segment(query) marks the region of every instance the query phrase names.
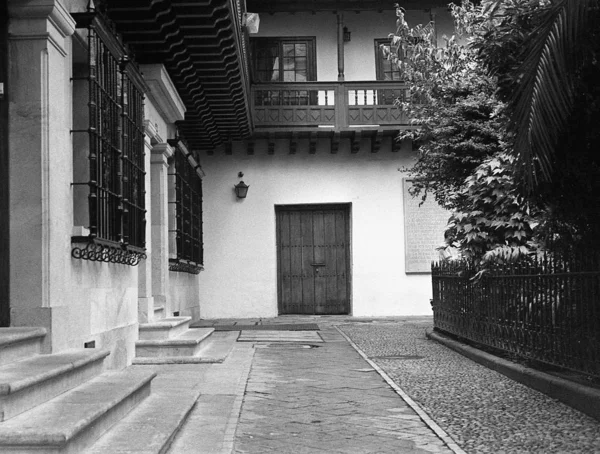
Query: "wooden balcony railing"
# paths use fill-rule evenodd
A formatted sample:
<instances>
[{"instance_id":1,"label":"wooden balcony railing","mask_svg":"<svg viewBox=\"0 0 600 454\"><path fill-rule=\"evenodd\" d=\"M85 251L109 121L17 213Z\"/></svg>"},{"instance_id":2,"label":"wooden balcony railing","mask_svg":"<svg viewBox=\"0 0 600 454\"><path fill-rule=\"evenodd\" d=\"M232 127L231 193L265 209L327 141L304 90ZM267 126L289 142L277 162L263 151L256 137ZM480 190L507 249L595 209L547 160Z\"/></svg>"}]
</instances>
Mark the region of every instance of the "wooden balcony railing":
<instances>
[{"instance_id":1,"label":"wooden balcony railing","mask_svg":"<svg viewBox=\"0 0 600 454\"><path fill-rule=\"evenodd\" d=\"M409 124L407 118L395 104L396 99L404 100L409 86L401 82L377 81L367 81L365 82L318 82L253 84L252 89L252 106L254 125L257 130L268 128L331 128L338 131L366 127L392 128L396 126Z\"/></svg>"}]
</instances>

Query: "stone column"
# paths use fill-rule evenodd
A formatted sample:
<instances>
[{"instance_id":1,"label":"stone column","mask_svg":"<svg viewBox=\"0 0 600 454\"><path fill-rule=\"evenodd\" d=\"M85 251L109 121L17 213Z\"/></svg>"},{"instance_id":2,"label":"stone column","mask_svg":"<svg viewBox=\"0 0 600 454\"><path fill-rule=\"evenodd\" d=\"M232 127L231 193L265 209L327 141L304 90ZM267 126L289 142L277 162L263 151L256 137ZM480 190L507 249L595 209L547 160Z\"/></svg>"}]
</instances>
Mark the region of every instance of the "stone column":
<instances>
[{"instance_id":1,"label":"stone column","mask_svg":"<svg viewBox=\"0 0 600 454\"><path fill-rule=\"evenodd\" d=\"M166 143L160 143L153 146L151 153L151 218L152 226L151 230L152 266L152 292L155 306L163 306L165 315L170 316L171 312L167 295L169 286L169 220L168 197L168 159L173 156L174 151L172 147Z\"/></svg>"},{"instance_id":2,"label":"stone column","mask_svg":"<svg viewBox=\"0 0 600 454\"><path fill-rule=\"evenodd\" d=\"M152 221L151 196L152 192L151 167L151 160L153 144L157 135L156 127L150 121L145 120L145 169L147 170L145 181L145 201L146 213L145 218L146 222L145 237L146 238L145 245L147 258L138 264L138 319L139 323L146 323L154 321L154 301L152 289Z\"/></svg>"},{"instance_id":3,"label":"stone column","mask_svg":"<svg viewBox=\"0 0 600 454\"><path fill-rule=\"evenodd\" d=\"M7 97L9 102L9 173L10 196L9 202L10 218L10 285L11 325L16 326L29 325L44 326L51 332L54 311L69 302L67 292L69 283L70 239L73 213L71 207L72 160L70 134L72 119L72 100L70 84L71 70L71 36L75 30L75 22L59 0L8 0L10 66ZM45 349L49 349L52 336L48 335Z\"/></svg>"}]
</instances>

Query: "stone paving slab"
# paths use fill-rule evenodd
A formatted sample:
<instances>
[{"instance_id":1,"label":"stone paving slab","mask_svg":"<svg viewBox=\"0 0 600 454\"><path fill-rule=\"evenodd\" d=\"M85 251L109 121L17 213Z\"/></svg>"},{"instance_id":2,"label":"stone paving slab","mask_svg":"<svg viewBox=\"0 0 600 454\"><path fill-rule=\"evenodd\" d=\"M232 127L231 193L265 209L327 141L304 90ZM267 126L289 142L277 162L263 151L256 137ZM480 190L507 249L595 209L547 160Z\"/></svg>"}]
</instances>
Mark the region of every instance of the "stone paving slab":
<instances>
[{"instance_id":1,"label":"stone paving slab","mask_svg":"<svg viewBox=\"0 0 600 454\"><path fill-rule=\"evenodd\" d=\"M381 453L453 453L421 418L350 345L332 326L320 326L324 343L310 348L279 348L269 345L257 345L256 351L247 384L242 408L238 422L233 452L238 453Z\"/></svg>"},{"instance_id":2,"label":"stone paving slab","mask_svg":"<svg viewBox=\"0 0 600 454\"><path fill-rule=\"evenodd\" d=\"M306 343L322 343L323 340L316 331L276 331L278 330L270 331L267 330L263 331L243 331L242 330L237 342L283 342Z\"/></svg>"},{"instance_id":3,"label":"stone paving slab","mask_svg":"<svg viewBox=\"0 0 600 454\"><path fill-rule=\"evenodd\" d=\"M168 452L170 454L228 454L232 452L236 425L239 416L247 380L254 353L254 346L249 343L239 343L234 346L227 359L222 364L179 366L179 370L172 370L157 377L164 379L159 384L158 389L168 387L170 383L180 382L200 391L200 397L186 422Z\"/></svg>"}]
</instances>

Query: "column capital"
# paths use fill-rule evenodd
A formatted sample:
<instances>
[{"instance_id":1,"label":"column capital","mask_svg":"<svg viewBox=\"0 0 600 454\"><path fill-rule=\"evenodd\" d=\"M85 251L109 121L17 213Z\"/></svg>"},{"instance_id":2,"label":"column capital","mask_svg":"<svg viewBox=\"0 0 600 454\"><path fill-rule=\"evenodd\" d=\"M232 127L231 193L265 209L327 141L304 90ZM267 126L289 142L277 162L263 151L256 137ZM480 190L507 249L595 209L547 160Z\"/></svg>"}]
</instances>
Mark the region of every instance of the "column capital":
<instances>
[{"instance_id":1,"label":"column capital","mask_svg":"<svg viewBox=\"0 0 600 454\"><path fill-rule=\"evenodd\" d=\"M168 159L174 155L174 149L167 143L158 143L160 144L155 144L151 150L151 164L162 164L168 167Z\"/></svg>"},{"instance_id":2,"label":"column capital","mask_svg":"<svg viewBox=\"0 0 600 454\"><path fill-rule=\"evenodd\" d=\"M59 0L33 0L26 2L19 0L8 0L8 11L10 19L9 26L9 35L11 40L28 39L49 39L60 51L65 52L64 39L74 33L76 26L76 22Z\"/></svg>"}]
</instances>

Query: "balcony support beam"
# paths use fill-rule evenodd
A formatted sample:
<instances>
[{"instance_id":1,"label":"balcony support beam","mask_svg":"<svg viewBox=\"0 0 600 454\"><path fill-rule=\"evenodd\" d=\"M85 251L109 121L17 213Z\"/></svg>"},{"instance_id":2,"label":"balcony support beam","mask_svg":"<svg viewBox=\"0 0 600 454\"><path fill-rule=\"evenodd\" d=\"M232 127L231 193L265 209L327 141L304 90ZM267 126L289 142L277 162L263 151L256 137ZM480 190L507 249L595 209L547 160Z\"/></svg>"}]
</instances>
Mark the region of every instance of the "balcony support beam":
<instances>
[{"instance_id":1,"label":"balcony support beam","mask_svg":"<svg viewBox=\"0 0 600 454\"><path fill-rule=\"evenodd\" d=\"M353 154L358 153L359 149L360 151L360 147L362 136L362 131L356 131L352 133L351 144L351 153Z\"/></svg>"},{"instance_id":2,"label":"balcony support beam","mask_svg":"<svg viewBox=\"0 0 600 454\"><path fill-rule=\"evenodd\" d=\"M272 134L268 134L267 137L267 141L268 155L274 155L275 153L275 144L272 136L270 135Z\"/></svg>"},{"instance_id":3,"label":"balcony support beam","mask_svg":"<svg viewBox=\"0 0 600 454\"><path fill-rule=\"evenodd\" d=\"M371 153L375 153L379 152L381 146L381 142L383 137L383 131L381 130L375 130L373 134L371 144Z\"/></svg>"},{"instance_id":4,"label":"balcony support beam","mask_svg":"<svg viewBox=\"0 0 600 454\"><path fill-rule=\"evenodd\" d=\"M296 154L297 150L298 140L298 134L296 133L292 133L290 140L289 146L289 150L290 154Z\"/></svg>"},{"instance_id":5,"label":"balcony support beam","mask_svg":"<svg viewBox=\"0 0 600 454\"><path fill-rule=\"evenodd\" d=\"M316 153L317 143L317 136L316 132L311 132L309 138L309 154L314 154Z\"/></svg>"},{"instance_id":6,"label":"balcony support beam","mask_svg":"<svg viewBox=\"0 0 600 454\"><path fill-rule=\"evenodd\" d=\"M334 132L331 137L331 151L332 155L337 153L339 149L340 139L340 132Z\"/></svg>"}]
</instances>

